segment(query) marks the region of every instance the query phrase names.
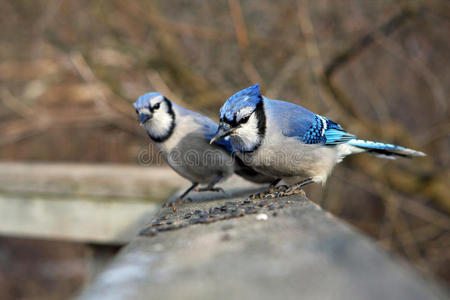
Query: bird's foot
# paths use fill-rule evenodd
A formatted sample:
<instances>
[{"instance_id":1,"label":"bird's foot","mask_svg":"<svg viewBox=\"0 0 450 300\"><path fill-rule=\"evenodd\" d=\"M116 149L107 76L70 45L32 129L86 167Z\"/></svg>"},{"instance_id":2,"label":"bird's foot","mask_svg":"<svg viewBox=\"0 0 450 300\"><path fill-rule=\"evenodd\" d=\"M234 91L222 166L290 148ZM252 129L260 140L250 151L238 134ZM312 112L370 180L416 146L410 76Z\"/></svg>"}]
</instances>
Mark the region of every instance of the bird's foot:
<instances>
[{"instance_id":1,"label":"bird's foot","mask_svg":"<svg viewBox=\"0 0 450 300\"><path fill-rule=\"evenodd\" d=\"M192 200L190 197L184 198L179 198L181 197L165 202L163 206L165 208L172 207L176 212L176 206L192 202Z\"/></svg>"},{"instance_id":2,"label":"bird's foot","mask_svg":"<svg viewBox=\"0 0 450 300\"><path fill-rule=\"evenodd\" d=\"M301 187L289 187L286 191L282 192L282 195L280 196L288 196L292 195L301 194L302 196L306 196L305 192L304 191Z\"/></svg>"},{"instance_id":3,"label":"bird's foot","mask_svg":"<svg viewBox=\"0 0 450 300\"><path fill-rule=\"evenodd\" d=\"M276 193L280 192L285 191L290 187L287 185L282 184L274 187L270 187L267 191L266 193Z\"/></svg>"},{"instance_id":4,"label":"bird's foot","mask_svg":"<svg viewBox=\"0 0 450 300\"><path fill-rule=\"evenodd\" d=\"M262 199L264 194L265 193L255 193L250 195L246 198L250 200Z\"/></svg>"},{"instance_id":5,"label":"bird's foot","mask_svg":"<svg viewBox=\"0 0 450 300\"><path fill-rule=\"evenodd\" d=\"M201 188L196 188L195 191L200 192L205 192L209 191L214 192L223 192L223 193L225 192L223 188L219 187L205 187Z\"/></svg>"},{"instance_id":6,"label":"bird's foot","mask_svg":"<svg viewBox=\"0 0 450 300\"><path fill-rule=\"evenodd\" d=\"M263 194L263 198L274 198L281 197L285 191L290 187L286 185L278 185L280 186L271 187Z\"/></svg>"},{"instance_id":7,"label":"bird's foot","mask_svg":"<svg viewBox=\"0 0 450 300\"><path fill-rule=\"evenodd\" d=\"M263 199L281 197L280 193L282 193L288 189L290 187L286 185L278 185L280 186L270 187L267 191L260 193L256 193L248 196L248 198L252 200L259 199Z\"/></svg>"},{"instance_id":8,"label":"bird's foot","mask_svg":"<svg viewBox=\"0 0 450 300\"><path fill-rule=\"evenodd\" d=\"M281 190L275 193L275 196L278 197L290 196L291 195L300 194L305 197L305 193L302 187L309 184L314 182L311 177L297 183L293 185L289 186L284 185ZM271 194L269 197L274 198Z\"/></svg>"},{"instance_id":9,"label":"bird's foot","mask_svg":"<svg viewBox=\"0 0 450 300\"><path fill-rule=\"evenodd\" d=\"M263 199L278 198L279 198L292 195L300 194L303 196L305 196L305 191L304 193L303 189L288 189L285 191L281 191L274 193L264 195Z\"/></svg>"}]
</instances>

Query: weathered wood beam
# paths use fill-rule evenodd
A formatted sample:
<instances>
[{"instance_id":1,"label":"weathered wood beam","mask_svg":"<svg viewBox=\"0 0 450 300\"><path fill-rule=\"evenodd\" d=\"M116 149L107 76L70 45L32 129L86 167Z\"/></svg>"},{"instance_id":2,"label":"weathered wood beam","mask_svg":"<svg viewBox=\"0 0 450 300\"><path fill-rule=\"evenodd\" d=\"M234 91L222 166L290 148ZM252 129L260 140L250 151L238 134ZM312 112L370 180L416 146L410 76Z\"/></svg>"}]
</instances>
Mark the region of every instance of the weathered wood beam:
<instances>
[{"instance_id":1,"label":"weathered wood beam","mask_svg":"<svg viewBox=\"0 0 450 300\"><path fill-rule=\"evenodd\" d=\"M168 168L139 167L119 165L103 165L8 162L0 162L0 234L6 236L52 239L108 244L124 244L134 238L144 223L148 222L164 200L171 196L174 192L189 185L189 182L180 177Z\"/></svg>"},{"instance_id":2,"label":"weathered wood beam","mask_svg":"<svg viewBox=\"0 0 450 300\"><path fill-rule=\"evenodd\" d=\"M4 162L0 162L0 192L7 193L34 194L42 194L97 197L112 197L121 199L117 201L128 201L126 199L143 198L151 202L163 202L175 191L189 185L188 181L184 179L168 168L162 167L144 167L124 165L98 164L50 163Z\"/></svg>"},{"instance_id":3,"label":"weathered wood beam","mask_svg":"<svg viewBox=\"0 0 450 300\"><path fill-rule=\"evenodd\" d=\"M0 235L18 237L27 237L43 239L54 239L93 243L122 245L132 240L137 234L144 224L149 222L164 200L175 195L190 185L188 181L179 176L172 169L160 167L138 167L122 165L97 165L41 163L0 162ZM230 187L239 182L242 187L242 179L232 177ZM207 194L211 197L220 195Z\"/></svg>"},{"instance_id":4,"label":"weathered wood beam","mask_svg":"<svg viewBox=\"0 0 450 300\"><path fill-rule=\"evenodd\" d=\"M0 194L0 235L15 237L24 237L44 239L52 239L94 243L122 245L132 240L143 226L157 210L159 204L141 201L137 202L130 201L126 202L106 198L102 199L75 197L67 198L43 196L19 196Z\"/></svg>"},{"instance_id":5,"label":"weathered wood beam","mask_svg":"<svg viewBox=\"0 0 450 300\"><path fill-rule=\"evenodd\" d=\"M297 195L273 199L245 200L248 191L232 198L213 200L195 198L193 203L178 207L175 212L171 209L163 209L154 217L153 222L143 229L142 234L123 249L112 264L88 287L77 298L87 300L94 299L339 299L399 299L447 299L448 295L434 283L424 278L409 267L381 249L372 241L341 222L301 195Z\"/></svg>"}]
</instances>

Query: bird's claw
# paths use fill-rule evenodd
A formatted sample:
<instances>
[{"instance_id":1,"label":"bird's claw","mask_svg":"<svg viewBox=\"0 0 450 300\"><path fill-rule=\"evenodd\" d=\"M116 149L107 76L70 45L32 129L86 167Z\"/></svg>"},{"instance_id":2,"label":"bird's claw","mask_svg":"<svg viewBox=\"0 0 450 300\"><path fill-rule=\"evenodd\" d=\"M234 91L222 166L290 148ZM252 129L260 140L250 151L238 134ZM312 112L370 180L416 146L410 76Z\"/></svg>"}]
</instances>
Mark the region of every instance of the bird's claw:
<instances>
[{"instance_id":1,"label":"bird's claw","mask_svg":"<svg viewBox=\"0 0 450 300\"><path fill-rule=\"evenodd\" d=\"M252 194L248 196L248 199L252 200L261 199L262 199L262 198L264 194L262 193L254 193L256 194Z\"/></svg>"},{"instance_id":2,"label":"bird's claw","mask_svg":"<svg viewBox=\"0 0 450 300\"><path fill-rule=\"evenodd\" d=\"M176 212L176 206L181 205L183 204L192 202L192 199L189 197L185 198L177 198L173 200L168 201L162 206L165 208L172 207Z\"/></svg>"},{"instance_id":3,"label":"bird's claw","mask_svg":"<svg viewBox=\"0 0 450 300\"><path fill-rule=\"evenodd\" d=\"M289 186L285 185L281 184L283 185L274 186L276 187L271 187L267 190L266 194L271 194L279 192L285 191L289 189Z\"/></svg>"},{"instance_id":4,"label":"bird's claw","mask_svg":"<svg viewBox=\"0 0 450 300\"><path fill-rule=\"evenodd\" d=\"M266 192L262 193L256 193L248 196L248 199L252 200L259 199L266 199L277 198L291 195L300 194L305 195L303 189L293 186L295 187L284 185L274 187L270 187Z\"/></svg>"},{"instance_id":5,"label":"bird's claw","mask_svg":"<svg viewBox=\"0 0 450 300\"><path fill-rule=\"evenodd\" d=\"M279 194L285 191L290 187L286 185L278 185L280 186L275 186L271 187L266 191L262 193L256 193L249 196L249 199L255 200L254 199L273 198L280 197L280 195Z\"/></svg>"},{"instance_id":6,"label":"bird's claw","mask_svg":"<svg viewBox=\"0 0 450 300\"><path fill-rule=\"evenodd\" d=\"M206 187L202 188L196 188L195 191L200 192L204 192L208 191L215 192L225 192L223 188L219 187Z\"/></svg>"}]
</instances>

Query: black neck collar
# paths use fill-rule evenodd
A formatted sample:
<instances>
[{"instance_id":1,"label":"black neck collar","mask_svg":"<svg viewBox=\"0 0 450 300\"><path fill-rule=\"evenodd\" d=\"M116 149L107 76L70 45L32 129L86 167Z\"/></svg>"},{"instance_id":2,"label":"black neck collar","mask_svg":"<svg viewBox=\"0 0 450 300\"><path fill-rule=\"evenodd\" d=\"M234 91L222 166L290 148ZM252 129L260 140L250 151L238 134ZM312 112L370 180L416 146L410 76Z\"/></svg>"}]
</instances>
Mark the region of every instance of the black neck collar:
<instances>
[{"instance_id":1,"label":"black neck collar","mask_svg":"<svg viewBox=\"0 0 450 300\"><path fill-rule=\"evenodd\" d=\"M260 146L262 142L265 137L266 129L266 116L264 110L264 102L262 98L258 103L254 112L257 120L258 136L260 137L258 143L254 146L252 150L239 150L240 152L245 154L247 153L251 153L257 150Z\"/></svg>"}]
</instances>

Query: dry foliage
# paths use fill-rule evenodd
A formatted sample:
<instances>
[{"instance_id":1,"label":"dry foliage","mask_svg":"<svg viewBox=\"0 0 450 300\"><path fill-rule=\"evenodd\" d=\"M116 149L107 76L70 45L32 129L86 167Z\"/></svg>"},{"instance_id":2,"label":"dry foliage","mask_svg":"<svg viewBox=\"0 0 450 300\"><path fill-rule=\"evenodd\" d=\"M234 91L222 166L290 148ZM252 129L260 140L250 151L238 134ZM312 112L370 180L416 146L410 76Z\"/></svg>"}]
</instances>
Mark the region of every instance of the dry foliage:
<instances>
[{"instance_id":1,"label":"dry foliage","mask_svg":"<svg viewBox=\"0 0 450 300\"><path fill-rule=\"evenodd\" d=\"M446 0L388 1L357 0L209 1L26 1L0 1L1 23L0 56L0 159L135 162L139 149L148 144L144 134L137 124L131 102L142 93L157 90L183 105L217 118L219 106L234 92L258 81L267 96L291 101L328 116L361 137L399 144L427 152L426 159L387 161L364 155L349 158L337 168L325 187L310 187L307 192L311 199L378 240L382 246L401 254L423 271L450 282L449 253L450 239L449 152L449 59L450 5Z\"/></svg>"}]
</instances>

